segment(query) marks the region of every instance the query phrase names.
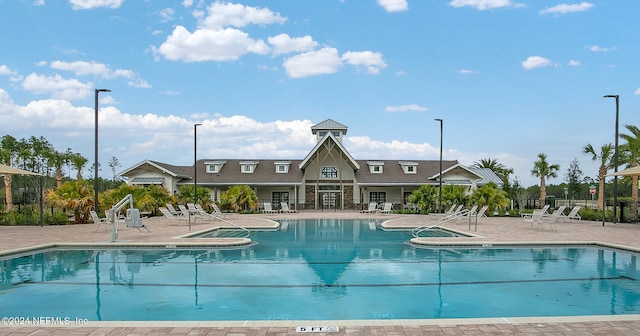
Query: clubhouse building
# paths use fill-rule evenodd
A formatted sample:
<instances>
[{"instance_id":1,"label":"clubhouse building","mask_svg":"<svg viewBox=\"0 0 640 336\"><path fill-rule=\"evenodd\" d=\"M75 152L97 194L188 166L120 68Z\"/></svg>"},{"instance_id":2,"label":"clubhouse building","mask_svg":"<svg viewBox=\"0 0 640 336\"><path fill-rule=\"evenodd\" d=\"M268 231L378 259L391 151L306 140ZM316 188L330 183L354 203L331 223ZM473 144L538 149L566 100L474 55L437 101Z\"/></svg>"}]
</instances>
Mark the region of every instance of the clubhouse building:
<instances>
[{"instance_id":1,"label":"clubhouse building","mask_svg":"<svg viewBox=\"0 0 640 336\"><path fill-rule=\"evenodd\" d=\"M323 209L340 210L367 208L369 202L394 202L394 209L400 209L407 204L407 197L422 185L439 185L441 179L443 185L451 184L464 186L470 192L482 185L492 181L502 187L502 182L491 169L470 168L460 164L455 160L442 161L442 172L439 160L363 160L353 158L341 142L347 132L347 127L329 118L311 127L311 131L318 141L305 158L288 160L278 159L198 159L195 166L177 166L150 160L145 160L123 171L120 175L126 179L129 185L148 186L152 184L161 185L174 195L180 185L194 185L194 170L197 175L197 185L210 189L212 200L218 201L222 192L235 185L248 185L256 192L260 203L269 202L277 209L282 201L289 203L290 208L300 210L308 209L319 210Z\"/></svg>"}]
</instances>

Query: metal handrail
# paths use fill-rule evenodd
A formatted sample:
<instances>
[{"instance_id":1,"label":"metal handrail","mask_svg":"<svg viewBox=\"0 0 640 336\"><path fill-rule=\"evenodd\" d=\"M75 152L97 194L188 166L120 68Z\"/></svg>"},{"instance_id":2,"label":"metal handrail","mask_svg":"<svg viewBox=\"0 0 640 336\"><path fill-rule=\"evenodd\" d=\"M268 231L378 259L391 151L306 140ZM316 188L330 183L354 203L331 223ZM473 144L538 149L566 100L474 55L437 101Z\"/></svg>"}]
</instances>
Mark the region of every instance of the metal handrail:
<instances>
[{"instance_id":1,"label":"metal handrail","mask_svg":"<svg viewBox=\"0 0 640 336\"><path fill-rule=\"evenodd\" d=\"M248 238L250 235L250 230L246 228L235 223L229 221L213 214L201 211L196 212L201 215L205 215L214 218L238 228L246 232L246 234L244 238Z\"/></svg>"},{"instance_id":2,"label":"metal handrail","mask_svg":"<svg viewBox=\"0 0 640 336\"><path fill-rule=\"evenodd\" d=\"M444 223L456 220L465 216L469 213L469 210L464 210L455 214L449 215L441 219L436 220L422 226L412 229L412 236L419 239L419 234L424 231L435 227Z\"/></svg>"}]
</instances>

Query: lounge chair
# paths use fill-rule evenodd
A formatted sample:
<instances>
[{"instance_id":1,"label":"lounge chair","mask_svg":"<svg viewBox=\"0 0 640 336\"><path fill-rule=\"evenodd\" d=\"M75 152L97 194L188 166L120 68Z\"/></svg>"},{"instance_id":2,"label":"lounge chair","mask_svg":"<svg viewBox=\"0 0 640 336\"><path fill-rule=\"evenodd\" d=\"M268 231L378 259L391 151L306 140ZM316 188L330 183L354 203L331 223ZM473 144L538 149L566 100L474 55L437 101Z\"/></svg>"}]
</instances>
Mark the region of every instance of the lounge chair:
<instances>
[{"instance_id":1,"label":"lounge chair","mask_svg":"<svg viewBox=\"0 0 640 336\"><path fill-rule=\"evenodd\" d=\"M278 213L278 211L273 209L270 202L264 202L263 205L263 214L273 214Z\"/></svg>"},{"instance_id":2,"label":"lounge chair","mask_svg":"<svg viewBox=\"0 0 640 336\"><path fill-rule=\"evenodd\" d=\"M176 210L171 203L166 203L166 208L172 215L177 216L181 216L182 214L181 212Z\"/></svg>"},{"instance_id":3,"label":"lounge chair","mask_svg":"<svg viewBox=\"0 0 640 336\"><path fill-rule=\"evenodd\" d=\"M297 210L294 210L289 208L289 204L286 202L281 202L281 208L280 212L285 213L297 213Z\"/></svg>"},{"instance_id":4,"label":"lounge chair","mask_svg":"<svg viewBox=\"0 0 640 336\"><path fill-rule=\"evenodd\" d=\"M542 219L543 215L544 214L543 209L534 209L533 213L527 214L523 214L522 217L524 221L525 222L530 223L532 228L534 228L539 224Z\"/></svg>"},{"instance_id":5,"label":"lounge chair","mask_svg":"<svg viewBox=\"0 0 640 336\"><path fill-rule=\"evenodd\" d=\"M475 205L471 208L466 210L462 210L457 213L457 215L452 215L452 217L454 217L457 219L467 219L467 221L470 217L474 217L476 214L478 206L476 205Z\"/></svg>"},{"instance_id":6,"label":"lounge chair","mask_svg":"<svg viewBox=\"0 0 640 336\"><path fill-rule=\"evenodd\" d=\"M564 216L563 213L566 208L566 206L560 206L551 214L543 214L541 221L539 221L540 229L544 229L544 224L548 224L551 230L553 230L553 225L557 222L559 218Z\"/></svg>"},{"instance_id":7,"label":"lounge chair","mask_svg":"<svg viewBox=\"0 0 640 336\"><path fill-rule=\"evenodd\" d=\"M169 220L171 222L175 222L179 225L182 220L186 225L187 223L188 218L182 215L176 215L172 214L170 210L164 207L160 207L159 209L165 218Z\"/></svg>"},{"instance_id":8,"label":"lounge chair","mask_svg":"<svg viewBox=\"0 0 640 336\"><path fill-rule=\"evenodd\" d=\"M216 203L212 203L213 209L212 215L216 216L216 217L225 219L238 216L238 214L234 212L228 213L223 213L220 209Z\"/></svg>"},{"instance_id":9,"label":"lounge chair","mask_svg":"<svg viewBox=\"0 0 640 336\"><path fill-rule=\"evenodd\" d=\"M393 208L392 210L393 204L392 202L385 202L382 210L379 211L380 213L385 214L392 214L393 212Z\"/></svg>"},{"instance_id":10,"label":"lounge chair","mask_svg":"<svg viewBox=\"0 0 640 336\"><path fill-rule=\"evenodd\" d=\"M563 219L570 219L577 220L581 220L581 216L578 213L578 212L581 208L581 206L577 205L576 206L575 205L567 216L563 216Z\"/></svg>"},{"instance_id":11,"label":"lounge chair","mask_svg":"<svg viewBox=\"0 0 640 336\"><path fill-rule=\"evenodd\" d=\"M373 213L377 212L377 202L370 202L368 206L368 209L360 211L362 213Z\"/></svg>"},{"instance_id":12,"label":"lounge chair","mask_svg":"<svg viewBox=\"0 0 640 336\"><path fill-rule=\"evenodd\" d=\"M94 232L97 232L101 225L104 225L104 230L106 231L109 223L108 218L99 218L98 214L93 210L91 210L90 213L92 219L96 225L96 230L95 228Z\"/></svg>"},{"instance_id":13,"label":"lounge chair","mask_svg":"<svg viewBox=\"0 0 640 336\"><path fill-rule=\"evenodd\" d=\"M460 214L463 210L464 205L462 204L457 206L455 205L453 206L453 210L443 213L434 213L433 215L440 217L448 218L450 217L454 217Z\"/></svg>"}]
</instances>

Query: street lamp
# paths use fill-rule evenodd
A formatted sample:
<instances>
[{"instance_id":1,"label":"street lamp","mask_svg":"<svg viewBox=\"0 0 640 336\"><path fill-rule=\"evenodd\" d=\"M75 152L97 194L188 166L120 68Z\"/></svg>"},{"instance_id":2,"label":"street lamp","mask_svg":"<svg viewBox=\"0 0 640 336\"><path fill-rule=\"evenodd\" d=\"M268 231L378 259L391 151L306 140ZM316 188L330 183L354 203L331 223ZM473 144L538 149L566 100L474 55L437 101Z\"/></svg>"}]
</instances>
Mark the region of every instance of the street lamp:
<instances>
[{"instance_id":1,"label":"street lamp","mask_svg":"<svg viewBox=\"0 0 640 336\"><path fill-rule=\"evenodd\" d=\"M441 119L434 119L434 120L439 122L440 124L440 148L439 169L439 192L438 211L442 213L442 159L443 137L443 120Z\"/></svg>"},{"instance_id":2,"label":"street lamp","mask_svg":"<svg viewBox=\"0 0 640 336\"><path fill-rule=\"evenodd\" d=\"M194 124L194 204L197 204L197 189L196 191L197 185L197 127L202 125L201 123L198 123Z\"/></svg>"},{"instance_id":3,"label":"street lamp","mask_svg":"<svg viewBox=\"0 0 640 336\"><path fill-rule=\"evenodd\" d=\"M615 134L614 157L614 172L618 172L618 140L619 136L618 132L619 128L619 95L605 95L604 98L615 98L616 109L615 128ZM613 223L616 223L617 219L617 176L614 176L613 191L614 195L613 216ZM603 201L603 210L604 208L604 199Z\"/></svg>"},{"instance_id":4,"label":"street lamp","mask_svg":"<svg viewBox=\"0 0 640 336\"><path fill-rule=\"evenodd\" d=\"M98 119L98 97L100 92L111 92L111 89L95 89L94 94L95 92L95 152L94 175L94 206L96 213L99 213L98 196L98 185L99 187L98 178Z\"/></svg>"}]
</instances>

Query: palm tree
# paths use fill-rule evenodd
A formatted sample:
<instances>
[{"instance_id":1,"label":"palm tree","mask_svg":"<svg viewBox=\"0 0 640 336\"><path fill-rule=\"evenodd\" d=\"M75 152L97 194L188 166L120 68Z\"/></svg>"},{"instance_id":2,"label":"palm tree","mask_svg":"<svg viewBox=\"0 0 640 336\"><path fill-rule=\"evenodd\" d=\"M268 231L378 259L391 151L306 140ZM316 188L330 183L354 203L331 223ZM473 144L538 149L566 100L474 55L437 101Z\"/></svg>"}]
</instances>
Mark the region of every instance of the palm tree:
<instances>
[{"instance_id":1,"label":"palm tree","mask_svg":"<svg viewBox=\"0 0 640 336\"><path fill-rule=\"evenodd\" d=\"M626 140L626 144L622 145L621 147L620 164L626 164L627 169L628 168L634 167L640 164L640 130L638 127L631 125L626 125L625 127L631 134L621 134L620 138ZM638 188L638 176L634 174L631 178L632 182L632 219L635 223L637 216Z\"/></svg>"},{"instance_id":2,"label":"palm tree","mask_svg":"<svg viewBox=\"0 0 640 336\"><path fill-rule=\"evenodd\" d=\"M534 167L531 172L532 175L540 178L540 207L544 206L546 198L546 178L553 178L557 177L557 172L561 167L557 164L550 164L547 160L547 155L541 152L538 156L538 161L534 162Z\"/></svg>"},{"instance_id":3,"label":"palm tree","mask_svg":"<svg viewBox=\"0 0 640 336\"><path fill-rule=\"evenodd\" d=\"M77 180L82 180L82 171L88 160L79 153L75 153L71 155L70 155L69 159L74 167L77 171Z\"/></svg>"},{"instance_id":4,"label":"palm tree","mask_svg":"<svg viewBox=\"0 0 640 336\"><path fill-rule=\"evenodd\" d=\"M65 154L54 150L47 154L48 158L48 163L47 163L50 167L54 167L55 169L54 177L56 181L56 188L58 188L62 185L62 181L64 176L63 173L62 168L65 163Z\"/></svg>"},{"instance_id":5,"label":"palm tree","mask_svg":"<svg viewBox=\"0 0 640 336\"><path fill-rule=\"evenodd\" d=\"M609 143L602 146L600 152L601 153L597 153L591 144L586 145L583 149L583 154L588 154L592 156L592 161L599 161L600 164L598 172L599 187L598 198L601 202L598 203L598 209L601 210L604 208L604 187L605 177L608 171L613 165L612 160L614 156L614 150L613 146Z\"/></svg>"},{"instance_id":6,"label":"palm tree","mask_svg":"<svg viewBox=\"0 0 640 336\"><path fill-rule=\"evenodd\" d=\"M17 140L13 137L9 135L4 135L0 141L0 163L11 166L16 163L18 151L18 144ZM5 195L6 201L6 209L9 211L13 210L12 189L12 174L4 174Z\"/></svg>"}]
</instances>

